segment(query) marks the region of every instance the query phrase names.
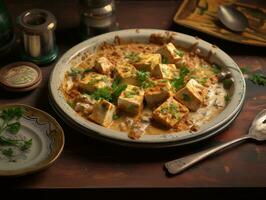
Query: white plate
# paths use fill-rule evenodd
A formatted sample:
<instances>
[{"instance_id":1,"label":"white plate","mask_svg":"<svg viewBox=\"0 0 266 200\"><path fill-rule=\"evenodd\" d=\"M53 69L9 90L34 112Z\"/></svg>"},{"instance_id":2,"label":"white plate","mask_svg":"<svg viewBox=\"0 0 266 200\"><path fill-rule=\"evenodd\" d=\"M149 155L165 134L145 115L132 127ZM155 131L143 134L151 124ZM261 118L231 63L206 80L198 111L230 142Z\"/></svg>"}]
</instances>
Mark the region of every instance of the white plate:
<instances>
[{"instance_id":1,"label":"white plate","mask_svg":"<svg viewBox=\"0 0 266 200\"><path fill-rule=\"evenodd\" d=\"M246 87L244 78L238 66L227 54L217 47L209 43L198 38L183 34L169 31L152 29L132 29L128 30L125 30L107 33L87 40L75 46L65 53L57 63L51 73L49 87L51 97L59 111L77 126L81 129L86 131L82 131L87 135L91 136L96 133L101 138L105 138L108 140L119 140L126 143L133 143L136 145L151 144L178 143L181 141L193 140L195 138L204 137L206 134L219 128L235 117L240 110L245 97ZM212 63L215 63L222 66L231 66L228 69L231 73L235 81L234 84L234 91L230 101L226 107L216 118L202 126L200 128L197 132L184 131L176 133L157 135L145 135L138 140L133 140L129 138L125 132L116 131L111 129L105 128L92 122L88 121L80 116L68 105L60 88L62 82L65 74L73 66L70 62L80 56L85 52L94 52L95 48L104 42L112 43L116 35L125 40L131 40L146 43L149 41L150 35L155 33L167 36L172 35L172 42L182 47L187 48L197 43L197 47L201 50L201 54L204 56L211 55L208 60Z\"/></svg>"}]
</instances>

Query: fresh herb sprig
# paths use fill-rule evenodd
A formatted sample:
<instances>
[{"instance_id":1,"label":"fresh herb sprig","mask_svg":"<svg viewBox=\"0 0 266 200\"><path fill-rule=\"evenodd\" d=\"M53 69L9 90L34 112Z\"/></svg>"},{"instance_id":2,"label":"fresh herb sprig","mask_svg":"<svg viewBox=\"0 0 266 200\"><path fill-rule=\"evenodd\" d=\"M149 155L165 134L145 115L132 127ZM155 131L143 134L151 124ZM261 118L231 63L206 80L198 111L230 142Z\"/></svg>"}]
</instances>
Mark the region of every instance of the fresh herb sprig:
<instances>
[{"instance_id":1,"label":"fresh herb sprig","mask_svg":"<svg viewBox=\"0 0 266 200\"><path fill-rule=\"evenodd\" d=\"M129 60L129 61L134 63L135 62L139 62L141 58L140 57L138 53L134 52L129 52L131 53L127 53L125 56L125 58Z\"/></svg>"},{"instance_id":2,"label":"fresh herb sprig","mask_svg":"<svg viewBox=\"0 0 266 200\"><path fill-rule=\"evenodd\" d=\"M188 66L182 66L180 69L179 77L178 78L174 78L172 82L171 83L173 87L177 90L181 89L184 85L185 83L184 78L185 80L186 75L188 75L190 71L189 70L187 67Z\"/></svg>"},{"instance_id":3,"label":"fresh herb sprig","mask_svg":"<svg viewBox=\"0 0 266 200\"><path fill-rule=\"evenodd\" d=\"M104 99L111 102L116 102L117 99L124 90L126 89L127 85L127 84L122 83L121 79L118 79L118 78L114 80L111 87L106 87L97 89L94 93L91 94L92 98L97 100L102 99Z\"/></svg>"},{"instance_id":4,"label":"fresh herb sprig","mask_svg":"<svg viewBox=\"0 0 266 200\"><path fill-rule=\"evenodd\" d=\"M22 151L24 151L30 148L32 144L32 139L27 140L15 139L11 139L6 136L3 135L4 132L7 131L12 134L17 134L19 131L21 127L19 120L22 116L24 112L24 109L20 107L11 107L3 109L0 112L0 145L7 146L13 146L18 148ZM1 151L4 156L8 157L12 157L13 155L13 150L10 148L6 149L2 149Z\"/></svg>"},{"instance_id":5,"label":"fresh herb sprig","mask_svg":"<svg viewBox=\"0 0 266 200\"><path fill-rule=\"evenodd\" d=\"M150 72L142 71L137 71L137 79L140 85L140 87L146 89L144 88L148 88L154 86L154 84L150 79Z\"/></svg>"},{"instance_id":6,"label":"fresh herb sprig","mask_svg":"<svg viewBox=\"0 0 266 200\"><path fill-rule=\"evenodd\" d=\"M248 75L248 79L253 83L257 85L266 86L266 75L260 72L252 72L246 67L242 67L240 68L242 72L242 73Z\"/></svg>"}]
</instances>

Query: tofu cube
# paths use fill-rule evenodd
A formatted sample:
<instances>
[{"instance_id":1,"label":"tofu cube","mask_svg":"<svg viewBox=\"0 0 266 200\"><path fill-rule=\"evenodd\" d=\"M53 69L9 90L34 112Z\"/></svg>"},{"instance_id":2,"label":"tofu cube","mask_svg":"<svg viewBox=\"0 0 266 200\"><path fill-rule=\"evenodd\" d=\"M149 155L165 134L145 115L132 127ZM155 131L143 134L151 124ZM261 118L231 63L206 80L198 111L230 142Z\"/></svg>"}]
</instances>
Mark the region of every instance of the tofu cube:
<instances>
[{"instance_id":1,"label":"tofu cube","mask_svg":"<svg viewBox=\"0 0 266 200\"><path fill-rule=\"evenodd\" d=\"M96 58L95 64L95 68L97 72L105 75L110 75L113 68L113 64L105 57L101 57L97 59Z\"/></svg>"},{"instance_id":2,"label":"tofu cube","mask_svg":"<svg viewBox=\"0 0 266 200\"><path fill-rule=\"evenodd\" d=\"M166 60L167 58L168 63L170 63L174 64L178 62L181 58L183 54L183 52L176 49L176 47L171 43L169 43L164 45L155 52L158 53L162 55Z\"/></svg>"},{"instance_id":3,"label":"tofu cube","mask_svg":"<svg viewBox=\"0 0 266 200\"><path fill-rule=\"evenodd\" d=\"M111 87L112 81L113 80L109 77L105 75L100 74L93 72L86 74L86 76L82 78L79 82L79 87L83 89L85 91L89 93L92 93L98 89L106 87Z\"/></svg>"},{"instance_id":4,"label":"tofu cube","mask_svg":"<svg viewBox=\"0 0 266 200\"><path fill-rule=\"evenodd\" d=\"M118 108L125 112L130 113L128 114L136 115L140 113L143 107L144 91L140 88L136 86L130 85L128 85L126 89L121 93L118 99Z\"/></svg>"},{"instance_id":5,"label":"tofu cube","mask_svg":"<svg viewBox=\"0 0 266 200\"><path fill-rule=\"evenodd\" d=\"M139 54L139 61L134 63L134 65L136 68L136 69L144 71L152 72L154 67L155 66L160 63L161 63L161 55L159 54L155 54L148 53L144 54Z\"/></svg>"},{"instance_id":6,"label":"tofu cube","mask_svg":"<svg viewBox=\"0 0 266 200\"><path fill-rule=\"evenodd\" d=\"M176 99L180 102L187 106L191 111L196 111L202 104L204 100L204 98L206 94L206 89L194 79L190 79L187 83L184 88L183 88L178 91L177 92L174 97Z\"/></svg>"},{"instance_id":7,"label":"tofu cube","mask_svg":"<svg viewBox=\"0 0 266 200\"><path fill-rule=\"evenodd\" d=\"M153 107L160 104L170 97L171 93L171 84L166 80L158 80L156 81L155 82L155 86L147 89L145 92L145 101L146 101L148 106L151 107Z\"/></svg>"},{"instance_id":8,"label":"tofu cube","mask_svg":"<svg viewBox=\"0 0 266 200\"><path fill-rule=\"evenodd\" d=\"M131 85L138 85L137 75L137 71L133 65L126 63L121 63L117 65L115 69L115 76L121 79L123 83L125 83Z\"/></svg>"},{"instance_id":9,"label":"tofu cube","mask_svg":"<svg viewBox=\"0 0 266 200\"><path fill-rule=\"evenodd\" d=\"M89 119L90 119L98 124L103 125L101 126L107 127L111 124L113 120L113 116L115 113L115 106L111 103L103 99L102 99L95 104L94 104L92 113L93 114L89 115Z\"/></svg>"},{"instance_id":10,"label":"tofu cube","mask_svg":"<svg viewBox=\"0 0 266 200\"><path fill-rule=\"evenodd\" d=\"M177 101L172 97L169 97L168 99L157 108L154 110L152 116L154 120L165 126L169 128L173 128L181 119L189 113L189 112L188 108Z\"/></svg>"},{"instance_id":11,"label":"tofu cube","mask_svg":"<svg viewBox=\"0 0 266 200\"><path fill-rule=\"evenodd\" d=\"M159 64L155 66L153 70L152 75L153 76L157 78L164 79L172 79L179 74L179 70L177 70L175 64Z\"/></svg>"}]
</instances>

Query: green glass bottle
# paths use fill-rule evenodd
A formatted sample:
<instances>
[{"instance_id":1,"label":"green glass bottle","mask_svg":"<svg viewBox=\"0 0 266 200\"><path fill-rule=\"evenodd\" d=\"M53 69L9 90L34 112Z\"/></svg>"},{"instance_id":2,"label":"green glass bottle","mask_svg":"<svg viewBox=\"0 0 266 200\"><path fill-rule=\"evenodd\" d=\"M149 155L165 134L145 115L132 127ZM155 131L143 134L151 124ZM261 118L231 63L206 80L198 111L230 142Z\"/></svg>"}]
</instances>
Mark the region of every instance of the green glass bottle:
<instances>
[{"instance_id":1,"label":"green glass bottle","mask_svg":"<svg viewBox=\"0 0 266 200\"><path fill-rule=\"evenodd\" d=\"M12 20L7 9L5 4L3 0L0 0L0 55L1 57L7 54L9 51L10 50L15 38L14 36L14 32L13 27Z\"/></svg>"}]
</instances>

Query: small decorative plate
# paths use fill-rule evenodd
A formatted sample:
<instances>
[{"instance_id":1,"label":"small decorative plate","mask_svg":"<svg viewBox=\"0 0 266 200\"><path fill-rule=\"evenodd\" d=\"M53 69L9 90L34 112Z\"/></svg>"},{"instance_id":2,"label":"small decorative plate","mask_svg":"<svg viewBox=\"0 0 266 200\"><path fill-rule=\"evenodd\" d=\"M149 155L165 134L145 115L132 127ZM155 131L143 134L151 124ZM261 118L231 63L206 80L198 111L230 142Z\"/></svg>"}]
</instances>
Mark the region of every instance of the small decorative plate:
<instances>
[{"instance_id":1,"label":"small decorative plate","mask_svg":"<svg viewBox=\"0 0 266 200\"><path fill-rule=\"evenodd\" d=\"M15 62L17 63L12 63L3 67L0 71L0 80L1 86L7 90L17 92L22 92L31 90L35 88L39 85L42 80L42 75L41 71L39 67L33 63L27 62Z\"/></svg>"},{"instance_id":2,"label":"small decorative plate","mask_svg":"<svg viewBox=\"0 0 266 200\"><path fill-rule=\"evenodd\" d=\"M213 1L207 0L184 0L173 19L177 24L200 31L211 35L219 38L243 44L258 46L266 46L266 7L251 6L253 4L249 4L241 3L244 1L228 0ZM217 13L219 5L230 5L232 4L241 12L247 17L249 23L249 27L245 31L241 33L236 33L229 30L223 27L221 23L217 19Z\"/></svg>"},{"instance_id":3,"label":"small decorative plate","mask_svg":"<svg viewBox=\"0 0 266 200\"><path fill-rule=\"evenodd\" d=\"M0 130L0 176L19 176L28 174L39 171L48 167L56 160L63 150L64 144L64 135L63 130L55 119L45 112L27 105L19 104L0 105L0 126L2 130ZM4 131L2 127L6 127ZM20 111L22 115L19 115Z\"/></svg>"}]
</instances>

